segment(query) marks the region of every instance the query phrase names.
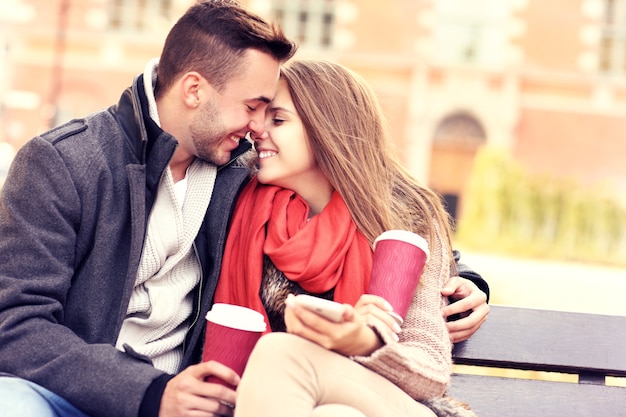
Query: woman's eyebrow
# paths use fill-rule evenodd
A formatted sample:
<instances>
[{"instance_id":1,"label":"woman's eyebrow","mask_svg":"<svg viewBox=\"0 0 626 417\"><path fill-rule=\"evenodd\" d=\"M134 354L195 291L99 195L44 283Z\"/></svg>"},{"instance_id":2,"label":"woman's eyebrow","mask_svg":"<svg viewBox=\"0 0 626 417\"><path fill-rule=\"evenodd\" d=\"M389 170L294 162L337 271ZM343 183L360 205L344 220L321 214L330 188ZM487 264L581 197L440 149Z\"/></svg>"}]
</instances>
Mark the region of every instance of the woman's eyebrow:
<instances>
[{"instance_id":1,"label":"woman's eyebrow","mask_svg":"<svg viewBox=\"0 0 626 417\"><path fill-rule=\"evenodd\" d=\"M284 107L278 106L270 106L269 108L268 106L268 111L273 112L282 111L293 114L296 114L295 111L289 109Z\"/></svg>"}]
</instances>

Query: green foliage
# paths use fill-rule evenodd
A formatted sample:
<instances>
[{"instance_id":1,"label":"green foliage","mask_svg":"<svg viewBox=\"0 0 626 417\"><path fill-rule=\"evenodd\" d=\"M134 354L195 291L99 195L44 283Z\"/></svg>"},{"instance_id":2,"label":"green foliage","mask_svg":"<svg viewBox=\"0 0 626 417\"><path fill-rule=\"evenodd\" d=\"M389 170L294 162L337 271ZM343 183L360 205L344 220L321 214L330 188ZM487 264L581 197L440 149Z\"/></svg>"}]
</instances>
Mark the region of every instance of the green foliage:
<instances>
[{"instance_id":1,"label":"green foliage","mask_svg":"<svg viewBox=\"0 0 626 417\"><path fill-rule=\"evenodd\" d=\"M576 182L529 174L511 158L508 152L486 147L477 153L470 183L464 198L462 217L458 221L455 241L466 248L517 255L619 264L626 264L626 209L617 201L608 197L610 193L598 187L585 188Z\"/></svg>"}]
</instances>

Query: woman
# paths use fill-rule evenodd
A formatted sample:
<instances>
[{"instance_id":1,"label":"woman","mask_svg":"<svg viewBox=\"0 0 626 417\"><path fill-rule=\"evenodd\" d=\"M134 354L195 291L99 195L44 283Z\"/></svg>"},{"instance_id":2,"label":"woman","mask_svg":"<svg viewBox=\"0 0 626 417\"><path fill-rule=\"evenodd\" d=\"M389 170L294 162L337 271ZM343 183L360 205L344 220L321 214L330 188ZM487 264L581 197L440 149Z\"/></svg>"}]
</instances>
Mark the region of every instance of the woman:
<instances>
[{"instance_id":1,"label":"woman","mask_svg":"<svg viewBox=\"0 0 626 417\"><path fill-rule=\"evenodd\" d=\"M324 61L300 61L283 68L275 97L266 110L266 130L260 137L253 137L258 155L258 172L241 194L233 217L215 301L249 306L265 314L273 333L263 336L256 346L239 386L235 416L433 416L433 412L421 402L444 396L451 369L451 344L441 311L447 300L439 293L451 275L455 275L448 218L436 194L420 185L397 161L380 106L371 90L361 78L342 66ZM377 236L389 229L406 229L426 237L431 255L401 327L389 315L388 303L379 297L365 294L372 265L372 243ZM334 323L292 302L294 293L307 293L344 303L343 323Z\"/></svg>"}]
</instances>

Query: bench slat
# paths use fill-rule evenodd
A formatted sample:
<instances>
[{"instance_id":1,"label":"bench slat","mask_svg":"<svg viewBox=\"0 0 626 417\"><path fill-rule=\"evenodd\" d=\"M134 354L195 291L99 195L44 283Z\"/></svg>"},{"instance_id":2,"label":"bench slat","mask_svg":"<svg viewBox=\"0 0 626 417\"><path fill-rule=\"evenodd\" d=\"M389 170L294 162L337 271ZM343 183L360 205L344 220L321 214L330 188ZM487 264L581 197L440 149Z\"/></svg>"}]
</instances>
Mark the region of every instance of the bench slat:
<instances>
[{"instance_id":1,"label":"bench slat","mask_svg":"<svg viewBox=\"0 0 626 417\"><path fill-rule=\"evenodd\" d=\"M454 349L455 363L532 370L554 371L578 373L580 370L591 375L604 374L612 376L626 376L626 317L530 309L492 305L489 317L478 332L467 341L456 345Z\"/></svg>"},{"instance_id":2,"label":"bench slat","mask_svg":"<svg viewBox=\"0 0 626 417\"><path fill-rule=\"evenodd\" d=\"M624 417L626 413L626 389L618 387L520 379L454 374L449 391L450 395L469 404L479 417L586 417L591 416L614 417Z\"/></svg>"}]
</instances>

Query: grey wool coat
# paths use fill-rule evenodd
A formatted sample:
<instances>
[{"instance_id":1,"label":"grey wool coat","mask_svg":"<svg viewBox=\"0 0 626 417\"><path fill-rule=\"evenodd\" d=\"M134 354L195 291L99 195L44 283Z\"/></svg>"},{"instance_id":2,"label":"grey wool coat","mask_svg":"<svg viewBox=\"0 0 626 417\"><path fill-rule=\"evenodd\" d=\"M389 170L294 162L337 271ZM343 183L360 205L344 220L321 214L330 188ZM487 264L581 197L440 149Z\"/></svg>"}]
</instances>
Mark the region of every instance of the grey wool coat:
<instances>
[{"instance_id":1,"label":"grey wool coat","mask_svg":"<svg viewBox=\"0 0 626 417\"><path fill-rule=\"evenodd\" d=\"M130 351L122 352L114 348L126 312L141 256L148 216L156 196L159 181L177 145L177 141L149 119L142 75L122 95L118 104L80 120L75 120L32 139L18 152L0 196L0 374L18 376L32 381L60 395L90 415L125 417L156 414L164 385L171 377L154 368L148 359ZM231 162L219 169L210 205L195 243L203 273L195 309L196 322L186 336L183 367L200 361L205 316L211 304L219 272L229 218L237 195L249 176L249 169ZM246 152L251 145L243 140L236 154Z\"/></svg>"}]
</instances>

